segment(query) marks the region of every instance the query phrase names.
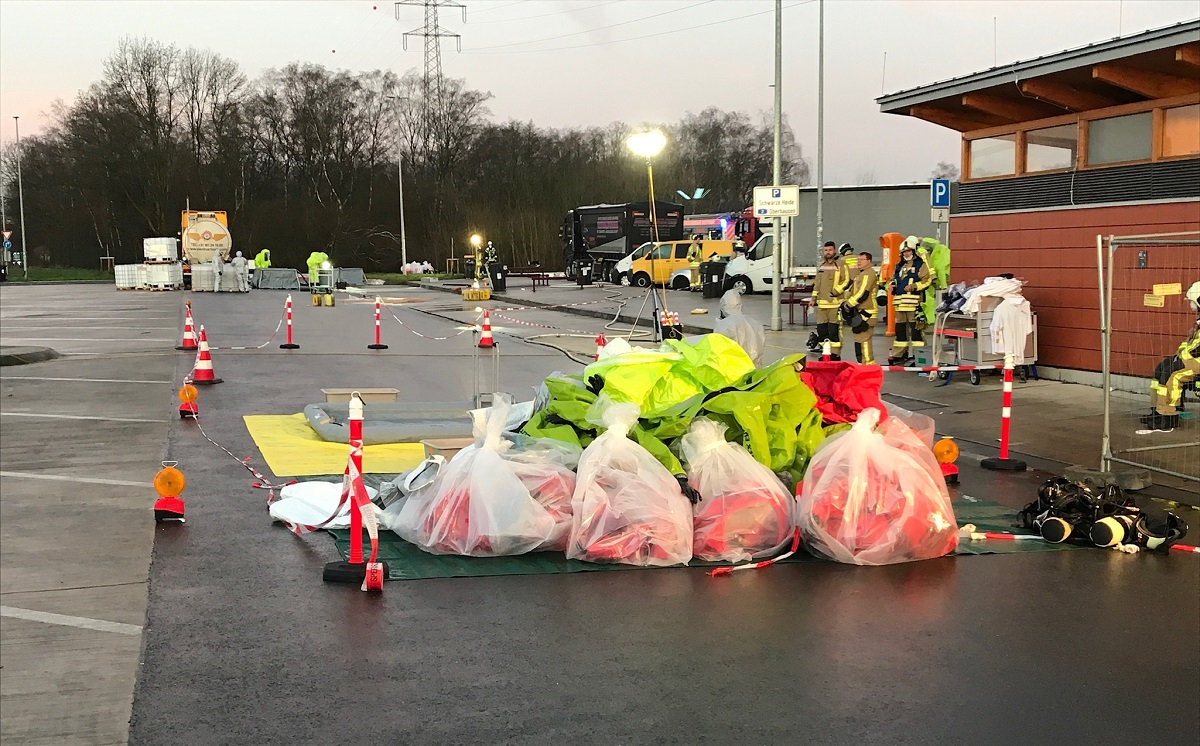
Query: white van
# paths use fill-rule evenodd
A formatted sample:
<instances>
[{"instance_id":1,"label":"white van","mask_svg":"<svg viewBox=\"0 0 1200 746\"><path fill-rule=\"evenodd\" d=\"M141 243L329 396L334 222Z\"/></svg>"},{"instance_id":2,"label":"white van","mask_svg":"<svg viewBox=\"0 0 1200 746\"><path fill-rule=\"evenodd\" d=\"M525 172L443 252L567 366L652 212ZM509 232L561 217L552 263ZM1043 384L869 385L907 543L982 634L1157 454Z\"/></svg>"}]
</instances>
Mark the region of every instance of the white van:
<instances>
[{"instance_id":1,"label":"white van","mask_svg":"<svg viewBox=\"0 0 1200 746\"><path fill-rule=\"evenodd\" d=\"M761 236L745 254L735 253L734 258L727 264L724 285L724 291L737 286L745 293L770 291L774 274L774 236L768 233ZM799 278L815 275L815 268L791 266L785 274L785 279L789 283Z\"/></svg>"}]
</instances>

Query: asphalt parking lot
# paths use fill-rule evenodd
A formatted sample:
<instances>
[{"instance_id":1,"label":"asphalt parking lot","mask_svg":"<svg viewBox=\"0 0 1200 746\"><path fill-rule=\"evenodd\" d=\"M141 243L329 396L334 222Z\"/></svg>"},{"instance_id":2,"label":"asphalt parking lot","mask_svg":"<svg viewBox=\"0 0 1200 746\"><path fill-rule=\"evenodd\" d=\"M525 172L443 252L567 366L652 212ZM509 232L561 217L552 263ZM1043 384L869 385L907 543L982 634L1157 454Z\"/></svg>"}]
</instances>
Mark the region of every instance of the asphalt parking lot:
<instances>
[{"instance_id":1,"label":"asphalt parking lot","mask_svg":"<svg viewBox=\"0 0 1200 746\"><path fill-rule=\"evenodd\" d=\"M4 743L122 743L145 744L536 743L622 744L829 743L1198 742L1200 564L1187 555L1126 555L1098 550L948 558L881 569L808 562L718 579L687 569L393 582L378 596L320 582L322 565L336 556L326 535L295 536L270 522L262 493L251 488L249 472L175 416L172 393L192 365L192 356L173 352L182 312L181 294L135 295L90 288L6 288L0 306L7 346L10 320L29 326L15 344L62 344L62 360L3 369L3 589L5 606L128 625L108 632L3 614ZM383 326L387 351L373 352L370 303L313 308L296 296L296 351L280 351L278 336L258 350L214 352L214 368L224 383L200 391L201 421L208 435L237 455L261 461L240 417L248 413L290 414L321 398L321 387L393 386L403 402L464 399L471 392L471 334L453 336L475 313L449 295L406 289L395 293L419 302L391 307L415 334L394 321ZM257 292L246 295L189 294L214 346L254 346L268 339L280 316L284 293ZM547 330L498 320L503 389L523 398L550 372L581 367L562 352L519 339ZM188 524L153 527L149 481L163 457L179 461L187 479ZM964 491L1015 506L1027 501L1044 472L1003 476L979 470L969 457L963 463ZM81 308L52 311L125 320L122 330L49 332L48 296ZM547 311L512 311L509 316L593 335L606 323ZM100 421L25 417L21 413L105 417ZM75 482L9 476L8 471L74 478ZM62 717L61 693L71 692L74 716Z\"/></svg>"}]
</instances>

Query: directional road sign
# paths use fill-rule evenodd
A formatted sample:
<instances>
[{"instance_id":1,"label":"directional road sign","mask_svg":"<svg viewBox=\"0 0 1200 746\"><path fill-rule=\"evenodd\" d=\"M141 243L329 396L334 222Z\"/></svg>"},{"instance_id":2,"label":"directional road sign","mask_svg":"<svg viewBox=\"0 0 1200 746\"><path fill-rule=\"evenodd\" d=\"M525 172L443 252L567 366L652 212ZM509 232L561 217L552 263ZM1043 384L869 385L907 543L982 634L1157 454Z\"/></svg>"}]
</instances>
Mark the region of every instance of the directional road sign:
<instances>
[{"instance_id":1,"label":"directional road sign","mask_svg":"<svg viewBox=\"0 0 1200 746\"><path fill-rule=\"evenodd\" d=\"M799 199L800 187L795 185L785 186L755 186L753 193L753 205L754 215L759 218L788 217L799 216Z\"/></svg>"},{"instance_id":2,"label":"directional road sign","mask_svg":"<svg viewBox=\"0 0 1200 746\"><path fill-rule=\"evenodd\" d=\"M11 249L12 245L11 241L5 239L2 245L3 249Z\"/></svg>"}]
</instances>

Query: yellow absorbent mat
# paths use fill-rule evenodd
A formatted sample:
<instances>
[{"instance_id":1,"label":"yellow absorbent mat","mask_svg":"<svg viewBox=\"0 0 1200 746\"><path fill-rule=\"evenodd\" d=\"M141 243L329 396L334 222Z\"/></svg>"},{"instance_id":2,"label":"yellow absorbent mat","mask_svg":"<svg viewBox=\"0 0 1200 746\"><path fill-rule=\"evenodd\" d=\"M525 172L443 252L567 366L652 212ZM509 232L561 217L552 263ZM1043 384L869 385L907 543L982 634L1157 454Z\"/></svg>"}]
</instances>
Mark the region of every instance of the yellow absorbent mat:
<instances>
[{"instance_id":1,"label":"yellow absorbent mat","mask_svg":"<svg viewBox=\"0 0 1200 746\"><path fill-rule=\"evenodd\" d=\"M320 438L310 426L302 413L288 415L245 415L244 420L250 434L272 472L278 477L329 475L344 473L350 449L346 444L329 442ZM424 458L424 447L418 443L368 445L364 447L363 473L398 473L414 468Z\"/></svg>"}]
</instances>

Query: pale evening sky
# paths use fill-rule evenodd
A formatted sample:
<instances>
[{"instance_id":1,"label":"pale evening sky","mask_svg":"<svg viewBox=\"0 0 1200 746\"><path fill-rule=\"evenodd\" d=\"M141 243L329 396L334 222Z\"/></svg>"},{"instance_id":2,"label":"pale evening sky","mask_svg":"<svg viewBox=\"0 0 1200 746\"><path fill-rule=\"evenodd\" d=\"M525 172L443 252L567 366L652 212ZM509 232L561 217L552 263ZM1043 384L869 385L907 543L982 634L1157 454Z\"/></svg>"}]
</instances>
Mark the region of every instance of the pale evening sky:
<instances>
[{"instance_id":1,"label":"pale evening sky","mask_svg":"<svg viewBox=\"0 0 1200 746\"><path fill-rule=\"evenodd\" d=\"M467 10L443 9L442 26L463 36L461 53L452 39L443 42L443 71L495 96L489 104L496 120L518 119L549 127L578 127L624 121L632 124L676 121L683 113L708 107L766 113L772 108L773 50L773 2L766 0L462 0ZM994 58L1002 64L1200 17L1197 0L825 0L826 97L825 142L826 185L854 183L870 174L877 183L923 181L938 160L958 161L958 135L929 123L879 114L874 97L991 67ZM211 49L237 61L249 76L298 60L352 70L419 70L423 60L421 39L411 39L404 51L400 35L423 24L423 9L406 6L397 21L392 3L367 0L89 0L0 0L0 140L7 144L14 137L12 115L21 115L22 135L44 129L54 100L68 100L100 77L102 62L123 35L146 36L165 42ZM815 172L818 3L813 0L784 0L783 107ZM993 16L998 30L993 52Z\"/></svg>"}]
</instances>

